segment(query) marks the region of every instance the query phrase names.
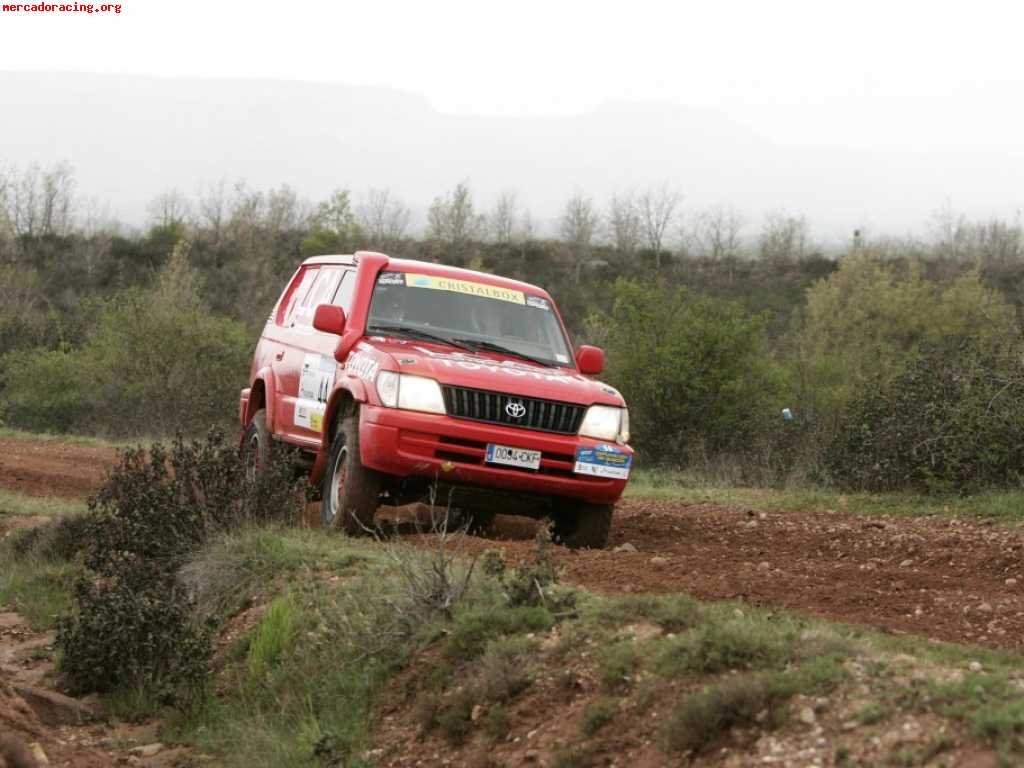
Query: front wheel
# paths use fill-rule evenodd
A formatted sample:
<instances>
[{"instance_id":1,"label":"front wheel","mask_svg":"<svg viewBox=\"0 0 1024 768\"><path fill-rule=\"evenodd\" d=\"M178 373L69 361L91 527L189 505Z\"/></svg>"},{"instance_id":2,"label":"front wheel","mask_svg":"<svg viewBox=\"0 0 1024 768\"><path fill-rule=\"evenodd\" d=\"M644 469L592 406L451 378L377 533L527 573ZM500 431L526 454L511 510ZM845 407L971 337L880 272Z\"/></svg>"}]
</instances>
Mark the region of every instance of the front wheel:
<instances>
[{"instance_id":1,"label":"front wheel","mask_svg":"<svg viewBox=\"0 0 1024 768\"><path fill-rule=\"evenodd\" d=\"M355 414L345 417L338 426L332 443L322 488L322 515L324 528L340 528L350 535L357 535L373 530L375 513L379 502L381 479L379 473L362 465L359 444L359 417L358 410Z\"/></svg>"},{"instance_id":2,"label":"front wheel","mask_svg":"<svg viewBox=\"0 0 1024 768\"><path fill-rule=\"evenodd\" d=\"M272 450L270 434L266 421L266 412L263 408L255 413L244 434L242 444L242 454L248 480L252 482L267 469L270 463Z\"/></svg>"},{"instance_id":3,"label":"front wheel","mask_svg":"<svg viewBox=\"0 0 1024 768\"><path fill-rule=\"evenodd\" d=\"M604 548L608 542L614 506L610 504L593 504L585 502L563 502L562 506L552 514L553 530L553 538L569 548Z\"/></svg>"}]
</instances>

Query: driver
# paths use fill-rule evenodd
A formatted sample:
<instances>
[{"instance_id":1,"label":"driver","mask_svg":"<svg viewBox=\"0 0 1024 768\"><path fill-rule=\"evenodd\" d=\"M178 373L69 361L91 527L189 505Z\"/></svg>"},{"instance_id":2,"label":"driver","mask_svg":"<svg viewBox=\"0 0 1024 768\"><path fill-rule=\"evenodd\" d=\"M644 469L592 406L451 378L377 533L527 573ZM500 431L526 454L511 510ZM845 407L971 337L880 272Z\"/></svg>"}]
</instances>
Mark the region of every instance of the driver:
<instances>
[{"instance_id":1,"label":"driver","mask_svg":"<svg viewBox=\"0 0 1024 768\"><path fill-rule=\"evenodd\" d=\"M494 300L477 298L472 303L470 310L470 321L475 332L483 336L494 338L499 338L503 336L503 326L500 303Z\"/></svg>"}]
</instances>

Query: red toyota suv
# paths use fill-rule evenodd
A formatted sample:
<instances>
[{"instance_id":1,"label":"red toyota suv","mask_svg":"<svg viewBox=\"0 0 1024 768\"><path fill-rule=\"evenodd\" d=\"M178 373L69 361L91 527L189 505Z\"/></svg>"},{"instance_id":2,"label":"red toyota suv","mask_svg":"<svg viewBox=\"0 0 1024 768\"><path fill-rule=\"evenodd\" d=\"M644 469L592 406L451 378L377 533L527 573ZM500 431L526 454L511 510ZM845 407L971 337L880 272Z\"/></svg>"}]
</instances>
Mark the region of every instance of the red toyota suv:
<instances>
[{"instance_id":1,"label":"red toyota suv","mask_svg":"<svg viewBox=\"0 0 1024 768\"><path fill-rule=\"evenodd\" d=\"M571 546L601 547L607 543L613 507L625 488L632 461L627 408L618 391L591 378L602 371L604 355L597 347L581 346L573 355L567 331L552 298L538 287L498 276L426 262L394 259L379 253L358 252L354 255L308 258L291 279L268 320L255 351L249 386L241 392L242 449L254 471L265 465L276 442L298 447L311 465L309 482L322 487L323 524L355 533L372 527L379 504L401 505L428 498L461 514L473 530L486 530L498 512L551 518L556 538Z\"/></svg>"}]
</instances>

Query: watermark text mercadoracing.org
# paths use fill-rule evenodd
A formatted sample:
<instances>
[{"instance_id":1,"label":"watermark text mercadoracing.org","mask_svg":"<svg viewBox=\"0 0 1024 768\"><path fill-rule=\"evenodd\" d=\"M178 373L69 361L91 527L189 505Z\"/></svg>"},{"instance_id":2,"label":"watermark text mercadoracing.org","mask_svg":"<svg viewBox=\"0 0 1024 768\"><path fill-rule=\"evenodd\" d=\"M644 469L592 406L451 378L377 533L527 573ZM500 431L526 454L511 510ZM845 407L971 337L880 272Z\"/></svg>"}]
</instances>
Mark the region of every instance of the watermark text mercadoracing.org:
<instances>
[{"instance_id":1,"label":"watermark text mercadoracing.org","mask_svg":"<svg viewBox=\"0 0 1024 768\"><path fill-rule=\"evenodd\" d=\"M32 14L38 13L57 14L120 14L122 7L121 3L113 4L91 4L75 2L71 3L53 3L39 2L37 3L3 3L0 7L5 12Z\"/></svg>"}]
</instances>

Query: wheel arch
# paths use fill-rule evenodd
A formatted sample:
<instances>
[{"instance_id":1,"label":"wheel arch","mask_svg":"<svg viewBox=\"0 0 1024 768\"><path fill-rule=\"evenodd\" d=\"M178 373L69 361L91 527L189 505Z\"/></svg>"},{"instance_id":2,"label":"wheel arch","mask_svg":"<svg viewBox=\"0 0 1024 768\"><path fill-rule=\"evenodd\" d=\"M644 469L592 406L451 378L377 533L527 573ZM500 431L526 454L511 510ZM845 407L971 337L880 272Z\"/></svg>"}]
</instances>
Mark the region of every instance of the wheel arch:
<instances>
[{"instance_id":1,"label":"wheel arch","mask_svg":"<svg viewBox=\"0 0 1024 768\"><path fill-rule=\"evenodd\" d=\"M310 475L310 482L315 485L322 479L330 449L339 424L342 419L354 413L360 404L366 401L365 389L357 387L338 386L332 393L328 401L323 420L323 428L320 447Z\"/></svg>"}]
</instances>

